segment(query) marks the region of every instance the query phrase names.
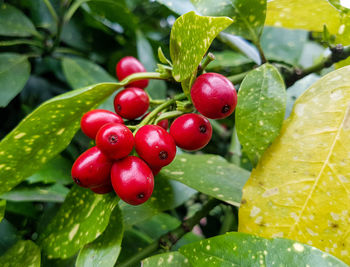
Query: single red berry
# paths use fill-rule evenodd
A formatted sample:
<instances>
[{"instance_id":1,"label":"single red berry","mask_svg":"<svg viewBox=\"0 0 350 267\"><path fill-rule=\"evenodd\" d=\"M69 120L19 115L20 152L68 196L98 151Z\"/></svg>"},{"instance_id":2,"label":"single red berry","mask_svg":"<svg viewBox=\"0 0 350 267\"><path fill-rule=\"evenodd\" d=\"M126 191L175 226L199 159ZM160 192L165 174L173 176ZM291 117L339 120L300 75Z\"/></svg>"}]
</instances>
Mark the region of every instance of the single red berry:
<instances>
[{"instance_id":1,"label":"single red berry","mask_svg":"<svg viewBox=\"0 0 350 267\"><path fill-rule=\"evenodd\" d=\"M157 125L161 127L166 130L167 130L169 126L169 122L168 119L164 119L166 120L162 120L157 123ZM148 112L140 119L142 120L148 116L150 112ZM162 113L157 114L159 115Z\"/></svg>"},{"instance_id":2,"label":"single red berry","mask_svg":"<svg viewBox=\"0 0 350 267\"><path fill-rule=\"evenodd\" d=\"M195 107L200 113L206 117L213 119L221 119L226 117L232 114L237 104L237 94L235 89L233 85L225 76L215 73L206 73L199 76L194 83L191 89L191 95L193 103Z\"/></svg>"},{"instance_id":3,"label":"single red berry","mask_svg":"<svg viewBox=\"0 0 350 267\"><path fill-rule=\"evenodd\" d=\"M113 191L113 188L110 182L107 184L96 187L90 188L94 193L100 194L104 194L109 193Z\"/></svg>"},{"instance_id":4,"label":"single red berry","mask_svg":"<svg viewBox=\"0 0 350 267\"><path fill-rule=\"evenodd\" d=\"M155 176L160 172L162 168L151 168L153 175Z\"/></svg>"},{"instance_id":5,"label":"single red berry","mask_svg":"<svg viewBox=\"0 0 350 267\"><path fill-rule=\"evenodd\" d=\"M114 99L114 107L116 112L122 117L130 120L135 119L141 116L146 112L149 107L149 98L146 92L139 88L133 87L125 89L117 94Z\"/></svg>"},{"instance_id":6,"label":"single red berry","mask_svg":"<svg viewBox=\"0 0 350 267\"><path fill-rule=\"evenodd\" d=\"M153 191L154 183L154 177L151 170L145 162L141 159L132 155L115 162L112 167L111 174L111 181L114 189L117 195L124 201L132 205L138 205L143 203L149 199Z\"/></svg>"},{"instance_id":7,"label":"single red berry","mask_svg":"<svg viewBox=\"0 0 350 267\"><path fill-rule=\"evenodd\" d=\"M114 123L124 123L122 118L118 115L110 111L101 109L97 109L88 112L84 114L81 120L81 128L84 133L89 137L93 139L95 139L97 133L100 128L105 124L113 122Z\"/></svg>"},{"instance_id":8,"label":"single red berry","mask_svg":"<svg viewBox=\"0 0 350 267\"><path fill-rule=\"evenodd\" d=\"M108 123L100 128L96 136L96 146L107 156L112 159L117 160L127 156L132 150L134 146L134 138L133 134L125 125L118 123Z\"/></svg>"},{"instance_id":9,"label":"single red berry","mask_svg":"<svg viewBox=\"0 0 350 267\"><path fill-rule=\"evenodd\" d=\"M177 146L183 149L190 151L198 150L202 148L207 145L211 138L212 134L212 127L208 119L203 116L196 114L193 113L189 114L185 114L175 119L170 128L170 134L173 138Z\"/></svg>"},{"instance_id":10,"label":"single red berry","mask_svg":"<svg viewBox=\"0 0 350 267\"><path fill-rule=\"evenodd\" d=\"M89 149L83 153L77 158L72 167L71 174L74 181L80 186L89 188L96 187L106 184L110 181L110 171L113 163L108 157L103 154L99 148L95 146Z\"/></svg>"},{"instance_id":11,"label":"single red berry","mask_svg":"<svg viewBox=\"0 0 350 267\"><path fill-rule=\"evenodd\" d=\"M135 136L135 147L136 151L140 157L144 160L153 168L160 168L167 165L171 163L174 158L176 154L176 146L174 141L170 134L165 130L159 126L155 125L145 125L138 130Z\"/></svg>"},{"instance_id":12,"label":"single red berry","mask_svg":"<svg viewBox=\"0 0 350 267\"><path fill-rule=\"evenodd\" d=\"M118 63L116 67L116 74L118 78L120 81L132 74L142 72L146 72L146 70L144 66L135 58L131 56L127 56L127 57L122 58ZM148 83L148 80L141 80L130 83L125 87L134 87L143 88L147 87Z\"/></svg>"}]
</instances>

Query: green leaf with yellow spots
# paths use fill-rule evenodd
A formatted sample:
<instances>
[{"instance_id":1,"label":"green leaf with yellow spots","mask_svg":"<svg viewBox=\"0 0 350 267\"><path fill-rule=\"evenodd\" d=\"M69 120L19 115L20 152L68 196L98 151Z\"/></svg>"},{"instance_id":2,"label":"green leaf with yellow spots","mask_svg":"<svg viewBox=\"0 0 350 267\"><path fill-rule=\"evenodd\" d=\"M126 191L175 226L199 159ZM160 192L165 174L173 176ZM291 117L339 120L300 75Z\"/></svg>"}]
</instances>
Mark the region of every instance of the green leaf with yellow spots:
<instances>
[{"instance_id":1,"label":"green leaf with yellow spots","mask_svg":"<svg viewBox=\"0 0 350 267\"><path fill-rule=\"evenodd\" d=\"M239 267L248 266L263 266L267 267L274 266L288 266L292 267L296 266L317 267L346 267L347 265L333 256L310 246L291 240L279 238L272 239L268 239L247 234L241 233L231 233L218 236L183 246L179 250L189 261L194 266L209 266L213 267L220 266L235 266Z\"/></svg>"},{"instance_id":2,"label":"green leaf with yellow spots","mask_svg":"<svg viewBox=\"0 0 350 267\"><path fill-rule=\"evenodd\" d=\"M50 258L69 258L79 251L78 250L94 240L101 235L107 226L113 209L117 204L119 199L113 193L101 195L93 193L90 189L74 186L71 190L58 212L43 232L39 238L39 242L45 254Z\"/></svg>"},{"instance_id":3,"label":"green leaf with yellow spots","mask_svg":"<svg viewBox=\"0 0 350 267\"><path fill-rule=\"evenodd\" d=\"M340 25L340 14L335 7L330 4L327 0L276 0L272 1L269 1L267 5L266 25L296 29L303 29L305 30L322 32L324 23L328 29L333 34L337 33Z\"/></svg>"},{"instance_id":4,"label":"green leaf with yellow spots","mask_svg":"<svg viewBox=\"0 0 350 267\"><path fill-rule=\"evenodd\" d=\"M0 35L7 36L21 37L25 37L33 35L39 35L35 28L33 24L21 11L14 7L10 5L2 3L0 6Z\"/></svg>"},{"instance_id":5,"label":"green leaf with yellow spots","mask_svg":"<svg viewBox=\"0 0 350 267\"><path fill-rule=\"evenodd\" d=\"M29 77L30 73L30 65L27 57L19 54L11 53L0 53L0 107L4 107L22 90L26 83Z\"/></svg>"},{"instance_id":6,"label":"green leaf with yellow spots","mask_svg":"<svg viewBox=\"0 0 350 267\"><path fill-rule=\"evenodd\" d=\"M40 248L33 242L29 240L23 241L25 240L20 240L10 248L4 254L0 256L0 262L2 267L15 267L20 266L37 267L41 267L41 255Z\"/></svg>"},{"instance_id":7,"label":"green leaf with yellow spots","mask_svg":"<svg viewBox=\"0 0 350 267\"><path fill-rule=\"evenodd\" d=\"M341 19L342 21L341 25L338 32L336 36L336 42L337 44L341 44L344 46L350 45L350 13L346 14L343 14ZM350 65L350 58L348 58L346 59L341 61L337 63L336 64L336 68L340 68L344 66Z\"/></svg>"},{"instance_id":8,"label":"green leaf with yellow spots","mask_svg":"<svg viewBox=\"0 0 350 267\"><path fill-rule=\"evenodd\" d=\"M332 72L320 79L301 95L296 101L291 115L284 123L280 135L266 151L244 187L241 207L239 211L239 231L250 233L265 237L281 237L293 239L303 243L308 244L330 253L350 264L350 235L348 235L350 226L350 155L349 151L350 143L350 65Z\"/></svg>"},{"instance_id":9,"label":"green leaf with yellow spots","mask_svg":"<svg viewBox=\"0 0 350 267\"><path fill-rule=\"evenodd\" d=\"M243 147L243 151L246 153L253 165L256 165L263 153L272 142L279 134L283 122L286 106L286 92L283 78L275 67L269 64L265 64L260 67L252 71L246 76L241 85L238 95L238 101L235 116L237 133L239 140Z\"/></svg>"},{"instance_id":10,"label":"green leaf with yellow spots","mask_svg":"<svg viewBox=\"0 0 350 267\"><path fill-rule=\"evenodd\" d=\"M159 176L170 179L176 180L189 186L201 192L236 206L239 206L241 199L242 191L241 191L245 183L249 176L249 172L234 165L229 163L222 157L215 155L204 155L182 154L176 156L175 160L169 165L163 168Z\"/></svg>"},{"instance_id":11,"label":"green leaf with yellow spots","mask_svg":"<svg viewBox=\"0 0 350 267\"><path fill-rule=\"evenodd\" d=\"M6 200L0 200L0 223L2 219L3 219L5 211L6 205Z\"/></svg>"},{"instance_id":12,"label":"green leaf with yellow spots","mask_svg":"<svg viewBox=\"0 0 350 267\"><path fill-rule=\"evenodd\" d=\"M141 263L143 267L166 266L171 267L190 267L192 266L189 262L181 253L177 252L167 252L169 253L164 253L160 254L144 259Z\"/></svg>"},{"instance_id":13,"label":"green leaf with yellow spots","mask_svg":"<svg viewBox=\"0 0 350 267\"><path fill-rule=\"evenodd\" d=\"M129 205L122 201L120 201L119 205L122 210L124 221L124 225L128 228L153 216L167 210L173 209L181 205L194 195L197 191L179 182L166 179L165 177L160 174L155 177L155 183L154 190L151 197L148 201L141 205L135 206Z\"/></svg>"},{"instance_id":14,"label":"green leaf with yellow spots","mask_svg":"<svg viewBox=\"0 0 350 267\"><path fill-rule=\"evenodd\" d=\"M121 250L121 246L124 230L123 220L122 213L119 207L117 205L113 210L110 216L109 222L107 227L105 231L95 240L93 242L86 245L80 250L76 263L75 267L92 267L96 266L113 267L118 257Z\"/></svg>"},{"instance_id":15,"label":"green leaf with yellow spots","mask_svg":"<svg viewBox=\"0 0 350 267\"><path fill-rule=\"evenodd\" d=\"M119 83L103 83L72 91L53 98L45 102L20 122L21 123L0 142L0 194L10 190L26 178L37 171L52 158L66 148L80 126L80 119L84 113L94 108L123 84Z\"/></svg>"},{"instance_id":16,"label":"green leaf with yellow spots","mask_svg":"<svg viewBox=\"0 0 350 267\"><path fill-rule=\"evenodd\" d=\"M173 65L173 76L176 81L180 82L186 79L195 71L215 37L232 23L232 19L225 17L206 17L197 15L192 11L181 16L176 20L172 28L170 38L170 54Z\"/></svg>"},{"instance_id":17,"label":"green leaf with yellow spots","mask_svg":"<svg viewBox=\"0 0 350 267\"><path fill-rule=\"evenodd\" d=\"M266 14L266 0L191 0L191 1L201 15L202 14L208 16L226 16L232 18L234 22L224 31L232 34L244 37L244 38L252 41L255 43L259 42L259 39L263 30Z\"/></svg>"}]
</instances>

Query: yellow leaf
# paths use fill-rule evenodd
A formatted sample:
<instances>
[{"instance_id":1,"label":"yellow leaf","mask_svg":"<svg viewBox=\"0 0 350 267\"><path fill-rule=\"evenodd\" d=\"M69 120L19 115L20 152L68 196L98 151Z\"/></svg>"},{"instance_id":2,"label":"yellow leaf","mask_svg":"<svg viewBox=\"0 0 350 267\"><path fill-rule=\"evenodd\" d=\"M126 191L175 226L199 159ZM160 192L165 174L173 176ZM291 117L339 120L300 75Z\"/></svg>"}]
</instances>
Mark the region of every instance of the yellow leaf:
<instances>
[{"instance_id":1,"label":"yellow leaf","mask_svg":"<svg viewBox=\"0 0 350 267\"><path fill-rule=\"evenodd\" d=\"M336 43L342 44L344 46L350 45L350 15L348 14L343 14L342 18L342 22L337 35L336 38ZM340 68L342 67L350 64L350 58L348 58L344 60L337 63L336 64L336 68Z\"/></svg>"},{"instance_id":2,"label":"yellow leaf","mask_svg":"<svg viewBox=\"0 0 350 267\"><path fill-rule=\"evenodd\" d=\"M272 26L301 29L323 32L323 25L326 24L328 29L332 34L337 33L340 23L340 13L326 0L275 0L268 2L267 15L265 24Z\"/></svg>"},{"instance_id":3,"label":"yellow leaf","mask_svg":"<svg viewBox=\"0 0 350 267\"><path fill-rule=\"evenodd\" d=\"M296 102L291 116L285 121L280 135L265 153L243 189L242 204L239 213L239 231L256 234L265 237L282 237L296 240L316 247L332 254L350 264L350 66L348 66L330 73L311 86Z\"/></svg>"}]
</instances>

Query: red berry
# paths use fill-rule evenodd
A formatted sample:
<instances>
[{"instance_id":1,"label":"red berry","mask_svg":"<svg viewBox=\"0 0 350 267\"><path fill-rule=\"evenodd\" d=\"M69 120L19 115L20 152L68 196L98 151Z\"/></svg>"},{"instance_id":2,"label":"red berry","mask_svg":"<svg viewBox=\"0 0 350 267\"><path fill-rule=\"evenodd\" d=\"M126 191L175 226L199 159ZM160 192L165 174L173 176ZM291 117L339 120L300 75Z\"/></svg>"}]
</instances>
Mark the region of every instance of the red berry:
<instances>
[{"instance_id":1,"label":"red berry","mask_svg":"<svg viewBox=\"0 0 350 267\"><path fill-rule=\"evenodd\" d=\"M146 72L146 70L142 64L136 58L129 56L122 58L118 63L116 67L116 74L118 78L120 81L132 74L142 72ZM141 80L130 83L125 87L134 87L143 88L147 87L148 83L148 80Z\"/></svg>"},{"instance_id":2,"label":"red berry","mask_svg":"<svg viewBox=\"0 0 350 267\"><path fill-rule=\"evenodd\" d=\"M206 73L199 76L194 83L191 89L191 95L193 103L196 109L203 115L209 118L214 119L221 119L226 117L232 114L237 104L237 94L235 89L233 85L227 78L222 75L215 73Z\"/></svg>"},{"instance_id":3,"label":"red berry","mask_svg":"<svg viewBox=\"0 0 350 267\"><path fill-rule=\"evenodd\" d=\"M151 168L153 175L155 176L160 172L162 168Z\"/></svg>"},{"instance_id":4,"label":"red berry","mask_svg":"<svg viewBox=\"0 0 350 267\"><path fill-rule=\"evenodd\" d=\"M89 149L79 156L74 163L72 167L71 174L74 181L80 186L89 188L96 187L106 184L110 181L110 172L113 162L101 152L101 150L95 146Z\"/></svg>"},{"instance_id":5,"label":"red berry","mask_svg":"<svg viewBox=\"0 0 350 267\"><path fill-rule=\"evenodd\" d=\"M111 181L114 189L117 195L124 201L132 205L138 205L143 203L149 199L153 191L154 183L154 178L151 170L145 162L141 159L137 157L133 156L129 156L121 160L115 162L112 167L111 174Z\"/></svg>"},{"instance_id":6,"label":"red berry","mask_svg":"<svg viewBox=\"0 0 350 267\"><path fill-rule=\"evenodd\" d=\"M133 134L125 125L118 123L109 123L101 127L96 136L96 146L107 156L112 159L117 160L127 156L132 150L134 146L134 138Z\"/></svg>"},{"instance_id":7,"label":"red berry","mask_svg":"<svg viewBox=\"0 0 350 267\"><path fill-rule=\"evenodd\" d=\"M97 109L88 112L84 114L81 120L81 128L84 133L89 137L93 139L95 139L97 133L100 128L105 124L113 122L114 123L124 123L122 118L118 115L108 110Z\"/></svg>"},{"instance_id":8,"label":"red berry","mask_svg":"<svg viewBox=\"0 0 350 267\"><path fill-rule=\"evenodd\" d=\"M156 125L145 125L138 130L135 136L135 145L136 151L140 157L144 160L153 168L159 168L167 165L171 163L175 156L176 152L176 146L174 140L168 132L162 128Z\"/></svg>"},{"instance_id":9,"label":"red berry","mask_svg":"<svg viewBox=\"0 0 350 267\"><path fill-rule=\"evenodd\" d=\"M179 117L173 122L170 128L170 134L174 139L177 146L183 149L190 151L198 150L202 148L207 145L211 138L212 134L212 127L208 119L200 115L191 113L192 114L186 114Z\"/></svg>"},{"instance_id":10,"label":"red berry","mask_svg":"<svg viewBox=\"0 0 350 267\"><path fill-rule=\"evenodd\" d=\"M113 191L113 187L112 187L111 183L110 183L96 187L90 188L94 193L100 194L104 194L109 193Z\"/></svg>"},{"instance_id":11,"label":"red berry","mask_svg":"<svg viewBox=\"0 0 350 267\"><path fill-rule=\"evenodd\" d=\"M114 101L114 107L116 112L122 117L130 120L135 119L141 116L146 112L149 107L149 98L147 94L144 90L135 87L131 87L123 90L116 95Z\"/></svg>"}]
</instances>

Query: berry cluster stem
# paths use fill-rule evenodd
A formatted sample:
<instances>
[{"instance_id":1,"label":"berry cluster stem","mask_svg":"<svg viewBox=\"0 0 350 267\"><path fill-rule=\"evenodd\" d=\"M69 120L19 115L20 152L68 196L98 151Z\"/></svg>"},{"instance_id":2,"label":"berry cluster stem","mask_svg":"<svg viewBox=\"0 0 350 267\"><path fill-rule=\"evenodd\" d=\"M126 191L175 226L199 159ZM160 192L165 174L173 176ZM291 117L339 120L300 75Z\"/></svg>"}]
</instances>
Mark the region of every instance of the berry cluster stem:
<instances>
[{"instance_id":1,"label":"berry cluster stem","mask_svg":"<svg viewBox=\"0 0 350 267\"><path fill-rule=\"evenodd\" d=\"M207 216L212 209L221 203L219 200L213 198L203 205L204 206L191 217L182 222L180 226L173 230L165 234L145 248L138 253L131 257L127 260L115 266L120 267L124 267L131 266L137 263L148 256L155 252L159 249L163 249L164 250L169 251L174 244L184 235L192 230L194 226L198 224L201 219Z\"/></svg>"}]
</instances>

